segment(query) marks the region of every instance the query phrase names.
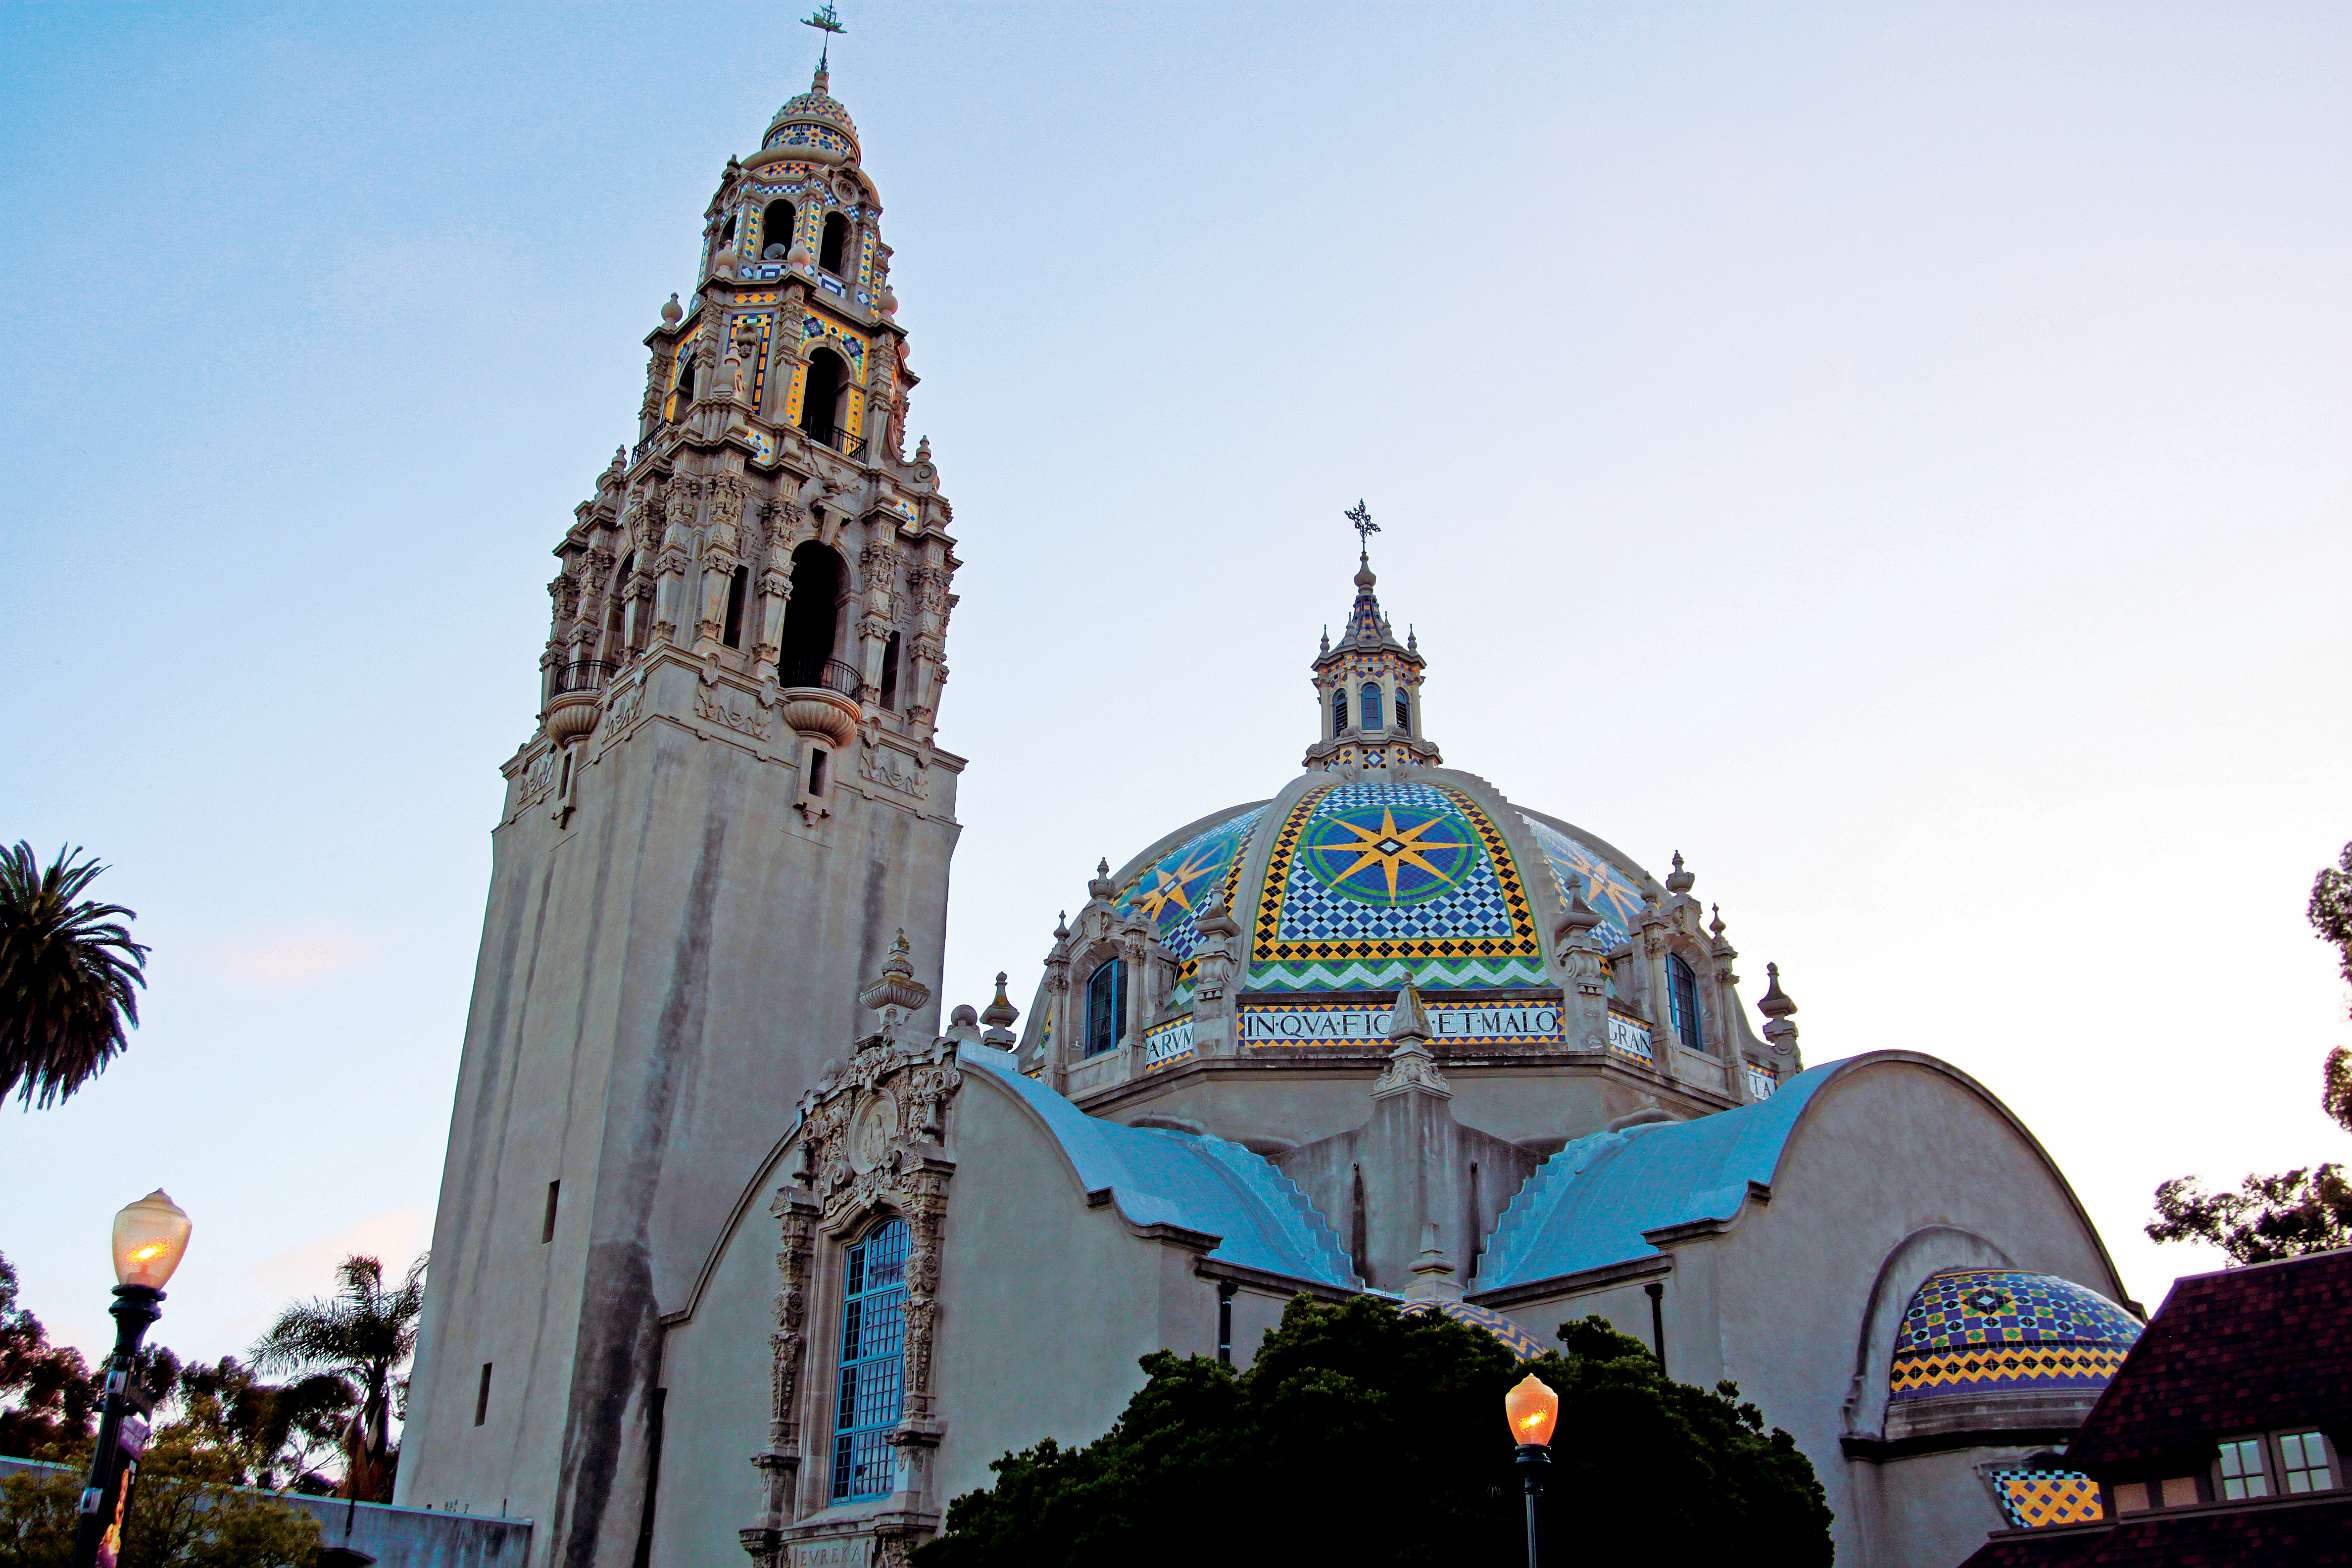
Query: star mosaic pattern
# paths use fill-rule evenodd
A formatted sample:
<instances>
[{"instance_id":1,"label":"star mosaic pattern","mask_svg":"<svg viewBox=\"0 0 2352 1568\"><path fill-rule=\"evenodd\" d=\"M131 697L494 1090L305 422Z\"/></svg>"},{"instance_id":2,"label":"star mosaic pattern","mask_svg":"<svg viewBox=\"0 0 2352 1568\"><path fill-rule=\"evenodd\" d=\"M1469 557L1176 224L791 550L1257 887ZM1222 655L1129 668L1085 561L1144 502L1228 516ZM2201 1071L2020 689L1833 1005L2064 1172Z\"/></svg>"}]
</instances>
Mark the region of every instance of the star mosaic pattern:
<instances>
[{"instance_id":1,"label":"star mosaic pattern","mask_svg":"<svg viewBox=\"0 0 2352 1568\"><path fill-rule=\"evenodd\" d=\"M1603 919L1595 934L1604 946L1612 948L1629 940L1643 904L1643 893L1639 879L1586 845L1542 822L1522 816L1554 873L1561 914L1567 912L1569 887L1580 888L1586 903Z\"/></svg>"},{"instance_id":2,"label":"star mosaic pattern","mask_svg":"<svg viewBox=\"0 0 2352 1568\"><path fill-rule=\"evenodd\" d=\"M1982 1392L2002 1385L2098 1388L2112 1376L2143 1327L2119 1306L2094 1291L2054 1277L2006 1270L1951 1270L1936 1275L1921 1287L1907 1309L1888 1375L1891 1401L1948 1393Z\"/></svg>"},{"instance_id":3,"label":"star mosaic pattern","mask_svg":"<svg viewBox=\"0 0 2352 1568\"><path fill-rule=\"evenodd\" d=\"M1507 846L1482 809L1465 794L1446 785L1401 781L1329 786L1307 795L1282 824L1256 902L1250 985L1296 988L1293 972L1310 968L1332 977L1361 966L1366 984L1380 985L1406 972L1449 987L1528 984L1539 971L1541 955L1528 899Z\"/></svg>"},{"instance_id":4,"label":"star mosaic pattern","mask_svg":"<svg viewBox=\"0 0 2352 1568\"><path fill-rule=\"evenodd\" d=\"M1140 917L1150 921L1155 938L1178 959L1188 958L1198 943L1197 913L1211 901L1218 884L1245 850L1251 833L1265 809L1261 806L1219 823L1192 837L1142 870L1118 896L1116 906L1120 918Z\"/></svg>"}]
</instances>

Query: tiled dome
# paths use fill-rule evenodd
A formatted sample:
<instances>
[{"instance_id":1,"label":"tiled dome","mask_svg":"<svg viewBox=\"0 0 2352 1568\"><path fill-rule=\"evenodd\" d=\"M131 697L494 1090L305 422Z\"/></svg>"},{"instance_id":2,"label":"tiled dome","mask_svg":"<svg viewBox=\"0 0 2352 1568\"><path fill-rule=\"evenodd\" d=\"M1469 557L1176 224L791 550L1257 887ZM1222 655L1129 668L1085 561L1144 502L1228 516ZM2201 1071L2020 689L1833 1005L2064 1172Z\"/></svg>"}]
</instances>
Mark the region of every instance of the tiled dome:
<instances>
[{"instance_id":1,"label":"tiled dome","mask_svg":"<svg viewBox=\"0 0 2352 1568\"><path fill-rule=\"evenodd\" d=\"M2090 1289L2056 1277L2007 1270L1965 1269L1939 1272L1920 1287L1908 1306L1889 1369L1889 1405L1950 1395L1975 1396L2003 1390L2080 1390L2094 1393L2109 1381L2143 1327L2120 1306Z\"/></svg>"},{"instance_id":2,"label":"tiled dome","mask_svg":"<svg viewBox=\"0 0 2352 1568\"><path fill-rule=\"evenodd\" d=\"M763 138L762 150L772 151L780 147L814 145L854 158L857 155L856 130L845 108L827 92L828 78L820 71L810 91L792 98L778 111Z\"/></svg>"},{"instance_id":3,"label":"tiled dome","mask_svg":"<svg viewBox=\"0 0 2352 1568\"><path fill-rule=\"evenodd\" d=\"M1409 977L1424 989L1478 990L1545 985L1539 929L1560 920L1573 886L1603 921L1598 936L1608 946L1624 941L1654 882L1614 853L1552 819L1521 812L1459 773L1331 783L1311 788L1278 815L1268 802L1236 807L1206 820L1130 872L1114 897L1120 917L1148 921L1157 940L1185 964L1177 1002L1188 995L1199 912L1213 900L1226 905L1243 930L1247 990L1319 993L1392 988Z\"/></svg>"},{"instance_id":4,"label":"tiled dome","mask_svg":"<svg viewBox=\"0 0 2352 1568\"><path fill-rule=\"evenodd\" d=\"M1523 1360L1538 1356L1549 1349L1539 1339L1515 1322L1486 1308L1457 1300L1424 1300L1402 1304L1398 1310L1405 1317L1435 1314L1488 1332Z\"/></svg>"}]
</instances>

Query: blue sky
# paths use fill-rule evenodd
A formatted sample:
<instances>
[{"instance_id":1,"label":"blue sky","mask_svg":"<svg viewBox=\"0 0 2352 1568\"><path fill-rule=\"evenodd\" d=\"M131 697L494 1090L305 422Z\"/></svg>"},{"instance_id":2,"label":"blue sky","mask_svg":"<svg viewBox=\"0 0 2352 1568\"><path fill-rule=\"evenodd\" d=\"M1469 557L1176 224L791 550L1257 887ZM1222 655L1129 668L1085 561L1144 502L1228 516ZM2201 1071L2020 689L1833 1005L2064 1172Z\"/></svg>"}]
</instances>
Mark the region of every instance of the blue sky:
<instances>
[{"instance_id":1,"label":"blue sky","mask_svg":"<svg viewBox=\"0 0 2352 1568\"><path fill-rule=\"evenodd\" d=\"M963 542L941 742L970 756L944 989L978 1004L1001 967L1024 1003L1055 920L1091 870L1218 806L1278 789L1315 727L1305 662L1350 596L1349 502L1373 507L1383 602L1433 660L1424 718L1450 761L1660 867L1679 848L1727 918L1751 1000L1780 961L1811 1060L1900 1047L1951 1058L2015 1107L2068 1172L2142 1299L2212 1258L2137 1236L2155 1183L2345 1155L2315 1104L2319 1058L2347 1037L2342 986L2300 915L2310 877L2352 833L2345 726L2352 13L2332 5L932 5L856 3L834 67L881 191L918 394ZM808 78L814 38L778 5L0 5L0 339L7 345L0 839L89 845L156 955L132 1053L61 1110L0 1113L0 1237L36 1311L85 1344L104 1331L106 1216L160 1183L198 1226L159 1337L191 1354L230 1352L353 1244L405 1257L430 1226L504 758L530 731L552 544L634 416L658 304L684 289L718 170Z\"/></svg>"}]
</instances>

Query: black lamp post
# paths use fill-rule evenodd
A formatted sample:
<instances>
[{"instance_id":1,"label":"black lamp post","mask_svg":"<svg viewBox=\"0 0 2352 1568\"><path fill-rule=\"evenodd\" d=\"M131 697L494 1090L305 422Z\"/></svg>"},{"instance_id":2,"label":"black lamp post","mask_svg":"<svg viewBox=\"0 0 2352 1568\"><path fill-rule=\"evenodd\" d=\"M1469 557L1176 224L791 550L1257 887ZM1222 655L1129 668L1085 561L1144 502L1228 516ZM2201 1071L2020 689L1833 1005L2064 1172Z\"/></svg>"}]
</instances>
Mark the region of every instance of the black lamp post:
<instances>
[{"instance_id":1,"label":"black lamp post","mask_svg":"<svg viewBox=\"0 0 2352 1568\"><path fill-rule=\"evenodd\" d=\"M144 1406L132 1410L134 1358L151 1324L159 1318L163 1288L183 1258L192 1226L187 1215L160 1189L118 1212L114 1221L112 1248L118 1284L111 1313L118 1324L117 1341L106 1366L101 1417L88 1479L78 1506L71 1568L112 1568L119 1557L131 1487L145 1441ZM125 1440L126 1417L139 1423Z\"/></svg>"},{"instance_id":2,"label":"black lamp post","mask_svg":"<svg viewBox=\"0 0 2352 1568\"><path fill-rule=\"evenodd\" d=\"M1549 1447L1558 1418L1559 1400L1556 1392L1530 1373L1506 1395L1506 1415L1517 1446L1515 1461L1524 1490L1528 1530L1528 1558L1529 1568L1542 1568L1544 1559L1542 1502L1543 1482L1550 1463Z\"/></svg>"}]
</instances>

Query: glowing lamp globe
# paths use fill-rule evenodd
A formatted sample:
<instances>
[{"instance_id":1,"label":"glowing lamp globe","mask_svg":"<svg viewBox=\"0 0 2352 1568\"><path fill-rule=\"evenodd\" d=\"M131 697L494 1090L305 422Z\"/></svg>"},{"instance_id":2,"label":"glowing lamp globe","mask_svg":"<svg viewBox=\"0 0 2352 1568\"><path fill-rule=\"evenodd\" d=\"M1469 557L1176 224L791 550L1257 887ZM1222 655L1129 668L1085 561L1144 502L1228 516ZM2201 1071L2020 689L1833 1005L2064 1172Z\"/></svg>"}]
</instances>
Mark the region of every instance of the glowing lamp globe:
<instances>
[{"instance_id":1,"label":"glowing lamp globe","mask_svg":"<svg viewBox=\"0 0 2352 1568\"><path fill-rule=\"evenodd\" d=\"M1524 1446L1549 1447L1559 1416L1559 1398L1555 1391L1530 1373L1506 1394L1506 1412L1515 1443Z\"/></svg>"},{"instance_id":2,"label":"glowing lamp globe","mask_svg":"<svg viewBox=\"0 0 2352 1568\"><path fill-rule=\"evenodd\" d=\"M119 1284L162 1289L176 1269L184 1255L193 1227L189 1215L159 1189L117 1212L113 1224L112 1252Z\"/></svg>"}]
</instances>

